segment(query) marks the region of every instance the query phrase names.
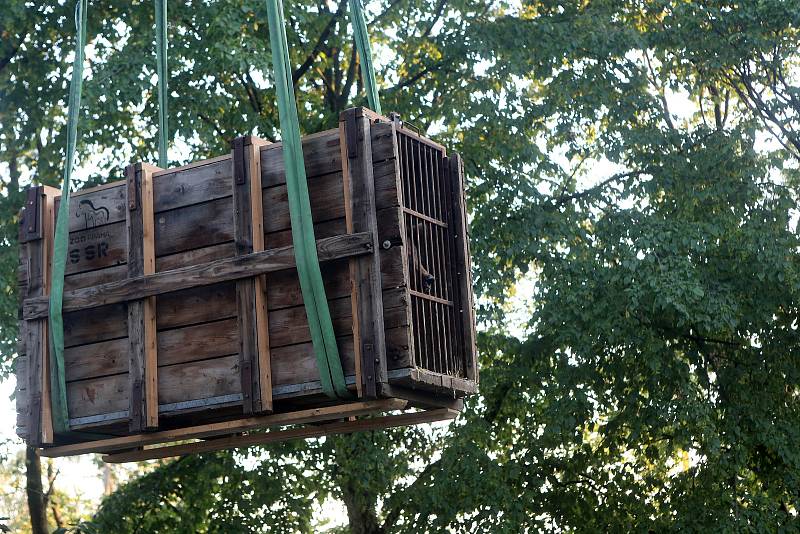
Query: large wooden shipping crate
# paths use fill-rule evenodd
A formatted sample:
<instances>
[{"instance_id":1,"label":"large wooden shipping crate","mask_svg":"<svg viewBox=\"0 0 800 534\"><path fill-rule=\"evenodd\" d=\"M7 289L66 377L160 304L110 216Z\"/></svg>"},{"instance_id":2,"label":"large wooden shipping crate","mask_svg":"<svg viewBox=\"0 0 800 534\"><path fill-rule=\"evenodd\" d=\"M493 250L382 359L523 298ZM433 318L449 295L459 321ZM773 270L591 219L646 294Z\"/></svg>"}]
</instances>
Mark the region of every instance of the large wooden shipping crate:
<instances>
[{"instance_id":1,"label":"large wooden shipping crate","mask_svg":"<svg viewBox=\"0 0 800 534\"><path fill-rule=\"evenodd\" d=\"M461 159L400 123L359 108L343 113L339 128L304 137L303 146L318 252L339 351L353 400L332 400L323 394L294 261L289 208L281 146L250 137L235 139L231 154L164 171L143 163L127 167L125 180L74 193L71 197L64 305L65 366L70 435L54 435L51 416L47 318L54 222L60 192L50 187L30 188L20 224L20 343L17 376L18 433L30 443L43 448L111 436L127 436L271 414L351 405L352 412L324 412L342 416L401 406L381 399L405 399L422 406L444 406L476 390L477 372L469 257Z\"/></svg>"}]
</instances>

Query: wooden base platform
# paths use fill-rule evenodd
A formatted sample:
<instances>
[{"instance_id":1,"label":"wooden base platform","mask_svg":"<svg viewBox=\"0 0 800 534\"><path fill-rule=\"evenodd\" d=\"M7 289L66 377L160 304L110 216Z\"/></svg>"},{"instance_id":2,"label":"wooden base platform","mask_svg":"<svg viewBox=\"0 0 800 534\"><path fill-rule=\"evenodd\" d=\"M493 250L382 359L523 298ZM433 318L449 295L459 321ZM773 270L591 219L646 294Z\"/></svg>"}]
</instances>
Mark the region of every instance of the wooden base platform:
<instances>
[{"instance_id":1,"label":"wooden base platform","mask_svg":"<svg viewBox=\"0 0 800 534\"><path fill-rule=\"evenodd\" d=\"M170 457L300 439L306 439L339 434L391 428L454 419L459 412L460 405L457 401L452 407L443 407L381 416L387 412L406 410L410 402L400 399L384 399L379 400L354 402L349 404L303 410L294 412L246 418L185 428L118 437L45 448L40 450L41 456L56 457L90 453L102 453L104 461L110 463L123 463ZM247 433L256 430L283 427L290 425L313 425L289 429L252 433ZM355 416L380 415L376 417L355 420ZM180 444L170 444L180 440ZM185 440L198 440L189 443Z\"/></svg>"}]
</instances>

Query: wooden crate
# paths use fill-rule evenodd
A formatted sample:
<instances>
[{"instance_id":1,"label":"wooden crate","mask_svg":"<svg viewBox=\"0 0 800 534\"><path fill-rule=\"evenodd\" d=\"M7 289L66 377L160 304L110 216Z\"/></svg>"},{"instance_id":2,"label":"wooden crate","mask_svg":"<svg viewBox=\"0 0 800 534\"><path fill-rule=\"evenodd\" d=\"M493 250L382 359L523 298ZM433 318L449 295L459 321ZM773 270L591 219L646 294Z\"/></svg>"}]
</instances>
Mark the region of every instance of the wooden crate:
<instances>
[{"instance_id":1,"label":"wooden crate","mask_svg":"<svg viewBox=\"0 0 800 534\"><path fill-rule=\"evenodd\" d=\"M353 401L335 401L323 396L294 262L287 193L281 146L250 137L235 139L230 154L165 171L143 163L127 167L126 180L73 193L70 205L70 246L66 269L64 311L65 358L70 434L56 437L51 424L47 325L50 262L59 191L48 187L30 188L20 227L20 272L21 316L17 402L19 435L35 446L50 447L108 437L135 436L158 430L163 441L181 439L181 429L212 424L242 430L230 421L291 421L279 414L317 414L313 421L397 408L396 398L427 407L454 408L453 400L475 391L477 380L474 325L461 163L459 157L401 124L361 108L343 112L339 128L304 137L303 145L314 224L326 292L348 384L354 395Z\"/></svg>"}]
</instances>

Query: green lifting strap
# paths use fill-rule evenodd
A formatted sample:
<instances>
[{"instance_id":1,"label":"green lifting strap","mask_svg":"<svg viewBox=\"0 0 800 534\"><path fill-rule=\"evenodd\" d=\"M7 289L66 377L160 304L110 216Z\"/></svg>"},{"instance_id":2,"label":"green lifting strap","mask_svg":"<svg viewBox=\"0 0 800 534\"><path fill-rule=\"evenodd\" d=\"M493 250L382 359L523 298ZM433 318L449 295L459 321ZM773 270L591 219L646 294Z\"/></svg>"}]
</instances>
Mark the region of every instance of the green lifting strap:
<instances>
[{"instance_id":1,"label":"green lifting strap","mask_svg":"<svg viewBox=\"0 0 800 534\"><path fill-rule=\"evenodd\" d=\"M374 68L371 47L364 13L361 0L349 0L351 15L351 20L354 32L355 43L361 64L361 70L366 89L369 107L378 114L382 114Z\"/></svg>"},{"instance_id":2,"label":"green lifting strap","mask_svg":"<svg viewBox=\"0 0 800 534\"><path fill-rule=\"evenodd\" d=\"M157 65L159 114L159 130L158 155L159 167L166 169L168 165L168 81L167 58L167 0L155 0L156 46Z\"/></svg>"},{"instance_id":3,"label":"green lifting strap","mask_svg":"<svg viewBox=\"0 0 800 534\"><path fill-rule=\"evenodd\" d=\"M281 0L266 0L267 7L274 78L276 88L283 147L283 153L289 203L293 243L299 279L319 371L322 388L326 395L333 398L347 398L351 397L346 385L320 269L315 240L295 97L291 76L291 70L282 4Z\"/></svg>"},{"instance_id":4,"label":"green lifting strap","mask_svg":"<svg viewBox=\"0 0 800 534\"><path fill-rule=\"evenodd\" d=\"M55 433L64 433L69 431L64 358L64 339L62 310L65 268L67 255L69 226L69 207L71 180L74 161L83 78L84 49L86 40L87 14L87 0L78 0L75 18L77 34L68 106L67 127L67 144L61 198L55 232L50 297L50 314L49 318L51 363L50 370L52 419Z\"/></svg>"}]
</instances>

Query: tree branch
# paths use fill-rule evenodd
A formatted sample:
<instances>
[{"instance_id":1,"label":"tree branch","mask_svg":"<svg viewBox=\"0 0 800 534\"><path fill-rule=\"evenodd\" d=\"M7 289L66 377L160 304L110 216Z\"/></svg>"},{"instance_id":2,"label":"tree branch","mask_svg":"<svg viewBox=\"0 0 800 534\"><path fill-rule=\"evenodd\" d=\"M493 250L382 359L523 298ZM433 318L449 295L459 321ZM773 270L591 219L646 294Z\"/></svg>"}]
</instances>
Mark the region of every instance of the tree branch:
<instances>
[{"instance_id":1,"label":"tree branch","mask_svg":"<svg viewBox=\"0 0 800 534\"><path fill-rule=\"evenodd\" d=\"M13 59L16 55L27 36L27 31L21 37L16 45L12 45L12 47L7 54L0 59L0 71L4 70Z\"/></svg>"},{"instance_id":2,"label":"tree branch","mask_svg":"<svg viewBox=\"0 0 800 534\"><path fill-rule=\"evenodd\" d=\"M294 72L292 76L293 85L296 87L303 75L310 69L329 37L336 23L342 16L345 10L347 0L340 0L337 11L331 17L323 30L320 34L314 47L303 62Z\"/></svg>"}]
</instances>

